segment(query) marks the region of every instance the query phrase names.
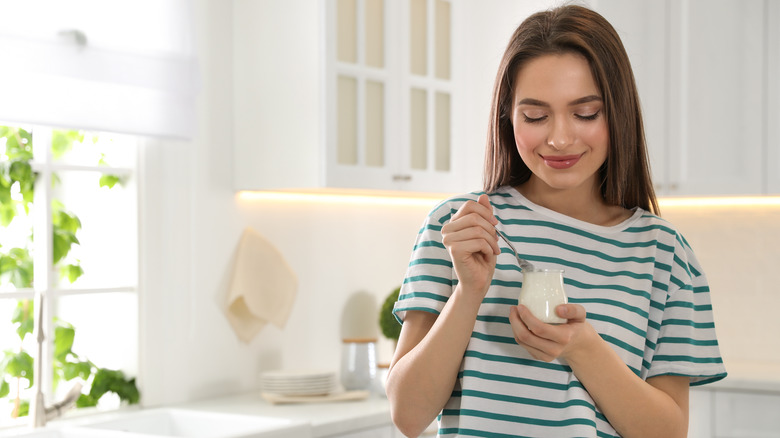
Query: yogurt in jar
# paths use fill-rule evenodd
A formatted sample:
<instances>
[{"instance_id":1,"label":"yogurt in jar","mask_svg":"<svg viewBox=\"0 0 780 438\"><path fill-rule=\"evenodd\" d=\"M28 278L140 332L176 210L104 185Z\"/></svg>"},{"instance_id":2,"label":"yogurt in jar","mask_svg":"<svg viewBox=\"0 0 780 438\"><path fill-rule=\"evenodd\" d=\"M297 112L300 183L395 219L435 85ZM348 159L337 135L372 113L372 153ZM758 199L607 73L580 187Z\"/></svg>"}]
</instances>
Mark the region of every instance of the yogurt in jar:
<instances>
[{"instance_id":1,"label":"yogurt in jar","mask_svg":"<svg viewBox=\"0 0 780 438\"><path fill-rule=\"evenodd\" d=\"M563 284L563 270L545 269L540 270L528 271L523 273L523 282L519 297L519 303L529 308L532 314L545 323L557 324L564 323L568 320L558 317L555 311L556 307L561 304L566 304L568 301Z\"/></svg>"}]
</instances>

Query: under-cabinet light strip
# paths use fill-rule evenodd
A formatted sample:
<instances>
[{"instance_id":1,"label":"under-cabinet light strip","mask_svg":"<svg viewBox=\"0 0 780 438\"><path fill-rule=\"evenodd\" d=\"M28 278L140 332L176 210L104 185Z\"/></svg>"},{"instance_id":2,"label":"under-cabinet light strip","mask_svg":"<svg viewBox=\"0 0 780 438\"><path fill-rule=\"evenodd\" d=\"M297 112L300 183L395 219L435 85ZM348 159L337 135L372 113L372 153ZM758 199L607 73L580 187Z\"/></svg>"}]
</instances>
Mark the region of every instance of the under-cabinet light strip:
<instances>
[{"instance_id":1,"label":"under-cabinet light strip","mask_svg":"<svg viewBox=\"0 0 780 438\"><path fill-rule=\"evenodd\" d=\"M373 205L432 206L451 195L446 194L419 196L388 196L377 194L310 193L290 192L240 191L238 197L243 200L250 201L310 202L323 203L343 203ZM711 197L689 198L659 198L660 207L735 207L744 206L748 207L773 206L780 206L780 196L753 196L749 197Z\"/></svg>"}]
</instances>

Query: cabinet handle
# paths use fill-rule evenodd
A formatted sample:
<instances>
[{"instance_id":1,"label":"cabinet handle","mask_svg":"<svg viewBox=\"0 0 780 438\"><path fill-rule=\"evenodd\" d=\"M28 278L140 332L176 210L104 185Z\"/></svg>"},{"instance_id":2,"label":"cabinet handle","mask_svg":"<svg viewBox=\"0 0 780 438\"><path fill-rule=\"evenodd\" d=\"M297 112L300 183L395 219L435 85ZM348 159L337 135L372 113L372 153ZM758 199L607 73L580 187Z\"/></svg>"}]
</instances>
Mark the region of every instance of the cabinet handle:
<instances>
[{"instance_id":1,"label":"cabinet handle","mask_svg":"<svg viewBox=\"0 0 780 438\"><path fill-rule=\"evenodd\" d=\"M395 182L406 182L411 181L412 177L411 175L405 175L397 174L392 176L392 180Z\"/></svg>"}]
</instances>

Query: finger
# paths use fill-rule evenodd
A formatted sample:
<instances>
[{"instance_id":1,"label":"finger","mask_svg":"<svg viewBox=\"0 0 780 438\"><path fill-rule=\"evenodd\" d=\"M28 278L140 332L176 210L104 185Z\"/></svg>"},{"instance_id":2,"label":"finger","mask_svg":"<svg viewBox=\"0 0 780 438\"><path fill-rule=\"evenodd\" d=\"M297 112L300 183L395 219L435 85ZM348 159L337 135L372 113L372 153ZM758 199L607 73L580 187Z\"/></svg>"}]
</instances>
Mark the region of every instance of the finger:
<instances>
[{"instance_id":1,"label":"finger","mask_svg":"<svg viewBox=\"0 0 780 438\"><path fill-rule=\"evenodd\" d=\"M528 308L522 305L518 305L513 307L510 317L510 322L512 326L516 341L523 346L533 348L546 354L552 354L546 352L557 352L560 348L559 344L548 338L550 325L544 323L534 316L533 316ZM515 319L515 323L511 322Z\"/></svg>"},{"instance_id":2,"label":"finger","mask_svg":"<svg viewBox=\"0 0 780 438\"><path fill-rule=\"evenodd\" d=\"M477 202L485 208L489 214L489 218L488 219L490 223L494 226L498 224L498 221L494 213L492 204L490 203L489 196L485 194L479 196L479 197Z\"/></svg>"},{"instance_id":3,"label":"finger","mask_svg":"<svg viewBox=\"0 0 780 438\"><path fill-rule=\"evenodd\" d=\"M574 304L562 304L556 307L556 312L560 317L572 322L584 322L586 319L587 313L584 307L580 305Z\"/></svg>"}]
</instances>

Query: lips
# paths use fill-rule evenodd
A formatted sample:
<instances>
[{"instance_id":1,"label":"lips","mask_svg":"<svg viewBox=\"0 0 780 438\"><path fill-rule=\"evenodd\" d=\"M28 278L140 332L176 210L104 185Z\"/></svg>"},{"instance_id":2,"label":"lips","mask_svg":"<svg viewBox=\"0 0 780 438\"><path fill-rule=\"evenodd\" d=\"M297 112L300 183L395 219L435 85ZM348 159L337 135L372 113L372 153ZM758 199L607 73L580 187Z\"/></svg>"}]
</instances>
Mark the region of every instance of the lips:
<instances>
[{"instance_id":1,"label":"lips","mask_svg":"<svg viewBox=\"0 0 780 438\"><path fill-rule=\"evenodd\" d=\"M581 155L554 156L553 156L550 155L546 156L541 156L547 166L556 169L567 169L575 165L580 159Z\"/></svg>"}]
</instances>

